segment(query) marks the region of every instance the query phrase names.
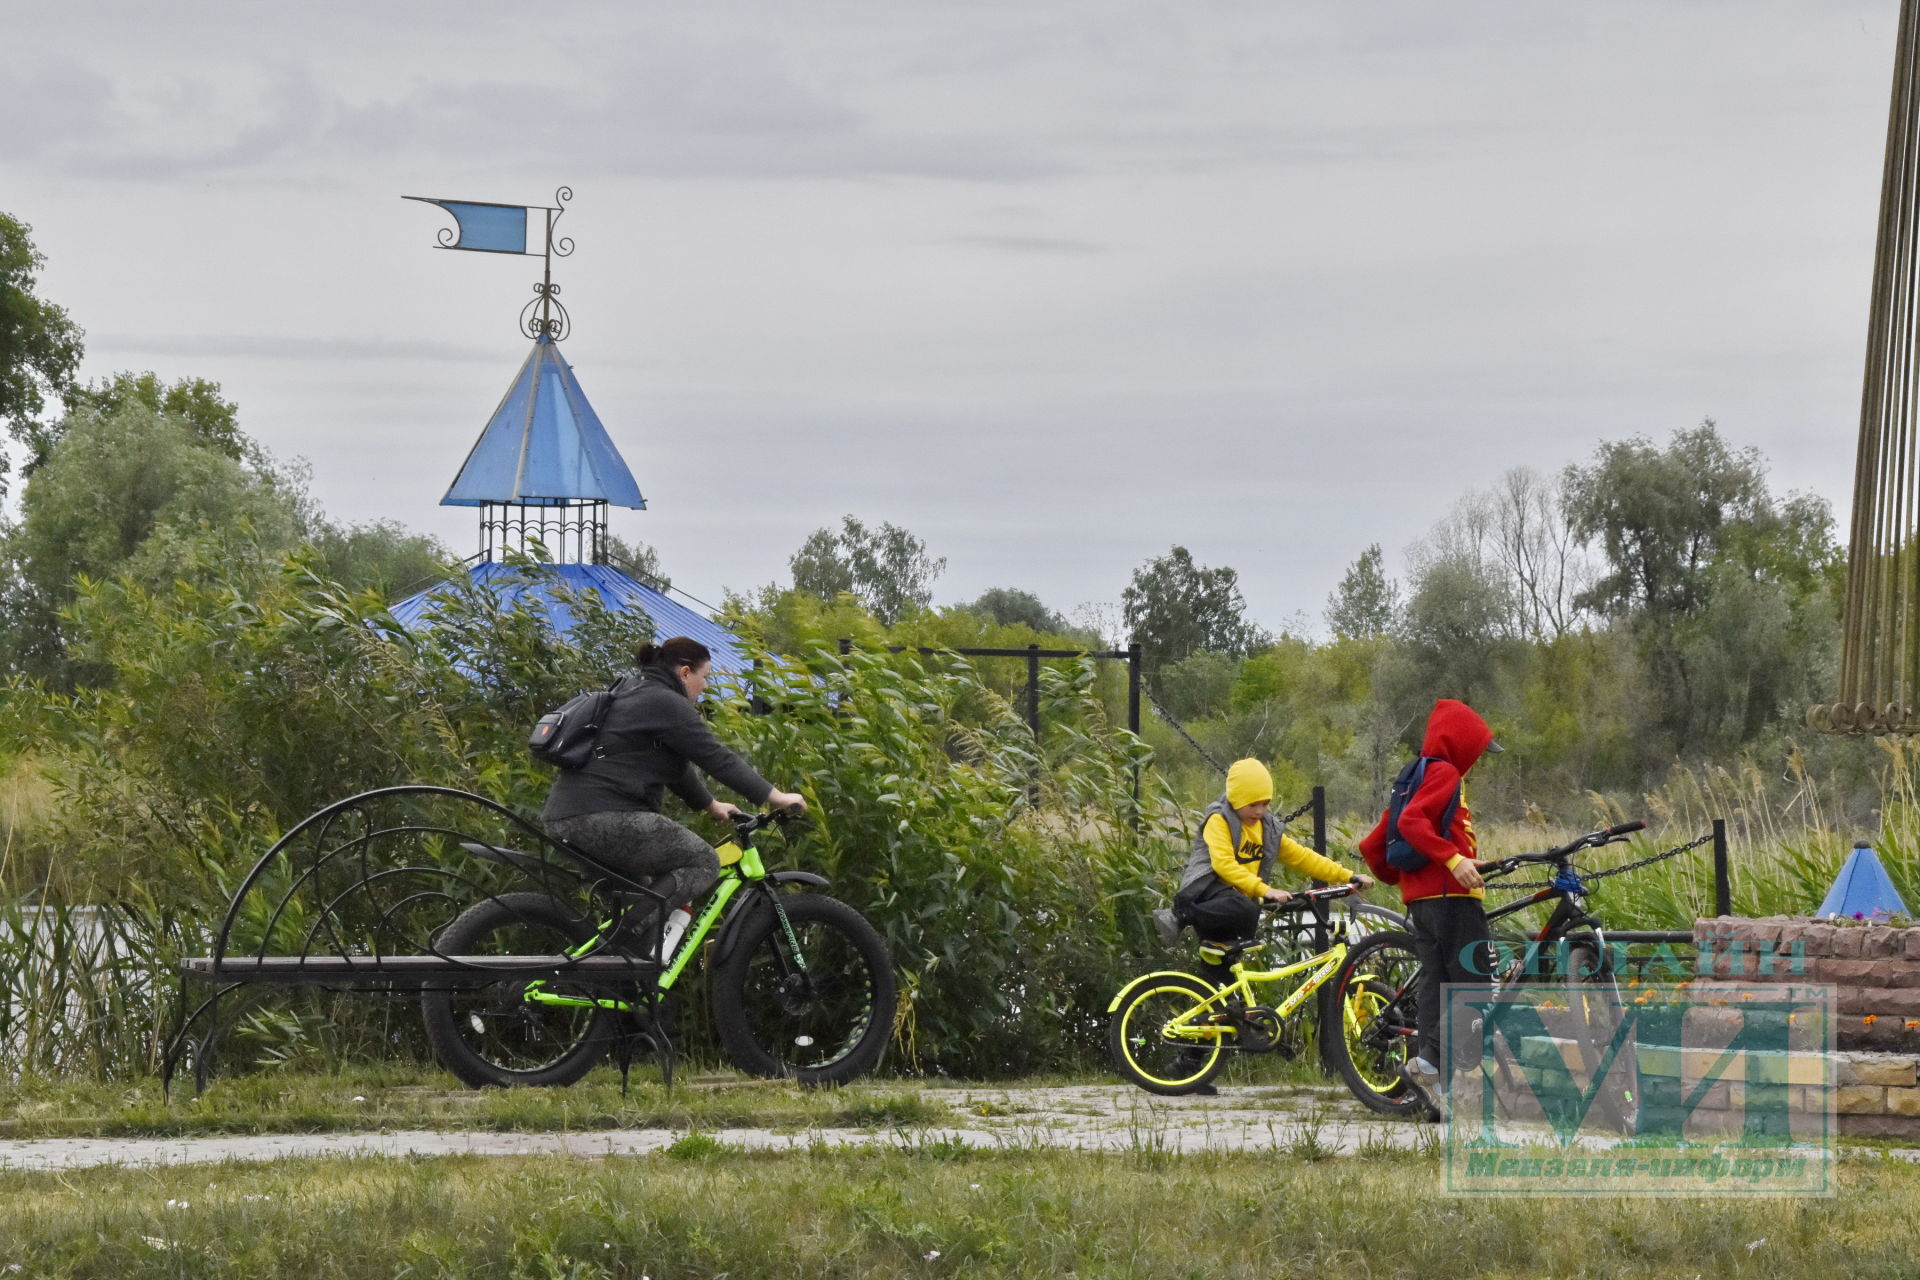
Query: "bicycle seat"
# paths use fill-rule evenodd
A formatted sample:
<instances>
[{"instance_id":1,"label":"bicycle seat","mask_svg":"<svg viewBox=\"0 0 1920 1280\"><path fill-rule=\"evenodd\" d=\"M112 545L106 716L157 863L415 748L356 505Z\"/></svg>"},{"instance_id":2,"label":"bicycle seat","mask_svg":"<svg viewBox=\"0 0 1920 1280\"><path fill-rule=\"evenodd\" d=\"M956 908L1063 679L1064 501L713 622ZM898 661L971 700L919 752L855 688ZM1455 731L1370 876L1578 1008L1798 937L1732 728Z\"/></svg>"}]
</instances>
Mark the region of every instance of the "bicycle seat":
<instances>
[{"instance_id":1,"label":"bicycle seat","mask_svg":"<svg viewBox=\"0 0 1920 1280\"><path fill-rule=\"evenodd\" d=\"M1238 960L1246 953L1265 945L1261 939L1249 938L1232 941L1202 941L1201 950L1203 955L1209 952L1217 952L1221 958L1214 963L1230 964Z\"/></svg>"}]
</instances>

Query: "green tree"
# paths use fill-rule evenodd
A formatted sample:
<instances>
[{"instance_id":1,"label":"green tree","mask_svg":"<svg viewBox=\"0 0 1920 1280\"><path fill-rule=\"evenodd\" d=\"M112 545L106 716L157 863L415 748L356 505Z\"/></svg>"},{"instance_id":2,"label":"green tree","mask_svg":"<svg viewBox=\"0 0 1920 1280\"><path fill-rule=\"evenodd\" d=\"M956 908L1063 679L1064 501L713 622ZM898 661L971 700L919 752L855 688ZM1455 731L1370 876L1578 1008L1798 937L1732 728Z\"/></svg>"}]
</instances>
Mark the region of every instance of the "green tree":
<instances>
[{"instance_id":1,"label":"green tree","mask_svg":"<svg viewBox=\"0 0 1920 1280\"><path fill-rule=\"evenodd\" d=\"M1326 620L1337 636L1360 639L1368 639L1389 634L1394 630L1400 608L1399 587L1384 571L1381 547L1377 543L1369 545L1348 569L1337 589L1329 598Z\"/></svg>"},{"instance_id":2,"label":"green tree","mask_svg":"<svg viewBox=\"0 0 1920 1280\"><path fill-rule=\"evenodd\" d=\"M1418 571L1406 609L1405 638L1412 665L1409 671L1424 696L1456 697L1472 702L1485 702L1498 680L1496 665L1509 637L1507 629L1514 612L1510 585L1489 563L1455 553L1428 562Z\"/></svg>"},{"instance_id":3,"label":"green tree","mask_svg":"<svg viewBox=\"0 0 1920 1280\"><path fill-rule=\"evenodd\" d=\"M1073 630L1067 620L1050 609L1034 594L1017 588L1001 587L990 589L964 608L1001 625L1025 625L1037 633L1065 634Z\"/></svg>"},{"instance_id":4,"label":"green tree","mask_svg":"<svg viewBox=\"0 0 1920 1280\"><path fill-rule=\"evenodd\" d=\"M1599 543L1609 569L1577 603L1602 611L1635 614L1660 623L1694 611L1703 603L1707 580L1701 569L1715 558L1729 529L1768 512L1764 464L1756 449L1733 450L1722 438L1710 417L1696 427L1676 432L1664 450L1642 437L1601 444L1591 464L1569 466L1563 475L1564 505L1571 528L1583 541Z\"/></svg>"},{"instance_id":5,"label":"green tree","mask_svg":"<svg viewBox=\"0 0 1920 1280\"><path fill-rule=\"evenodd\" d=\"M1733 449L1710 420L1676 433L1664 450L1641 438L1603 444L1590 464L1566 469L1565 507L1574 533L1601 548L1607 571L1579 603L1608 612L1635 638L1647 675L1648 692L1639 713L1649 729L1648 756L1657 760L1678 751L1721 748L1749 741L1805 689L1805 673L1819 669L1833 638L1840 558L1826 504L1803 496L1777 503L1768 490L1765 462L1754 448Z\"/></svg>"},{"instance_id":6,"label":"green tree","mask_svg":"<svg viewBox=\"0 0 1920 1280\"><path fill-rule=\"evenodd\" d=\"M671 587L671 580L665 571L657 549L643 542L626 540L614 535L608 535L608 555L615 566L663 591Z\"/></svg>"},{"instance_id":7,"label":"green tree","mask_svg":"<svg viewBox=\"0 0 1920 1280\"><path fill-rule=\"evenodd\" d=\"M946 567L945 557L929 557L924 543L907 530L886 522L873 530L851 515L846 515L838 532L824 527L811 533L790 561L795 589L829 602L844 592L853 594L884 625L890 625L911 611L929 606L932 583Z\"/></svg>"},{"instance_id":8,"label":"green tree","mask_svg":"<svg viewBox=\"0 0 1920 1280\"><path fill-rule=\"evenodd\" d=\"M304 531L303 495L257 461L240 461L206 440L194 425L134 399L107 415L84 409L71 416L22 495L20 520L5 538L4 551L10 574L0 589L0 618L16 670L67 679L60 612L74 599L75 580L127 574L137 582L156 586L206 561L201 548L210 541L226 545L229 555L251 560L295 546Z\"/></svg>"},{"instance_id":9,"label":"green tree","mask_svg":"<svg viewBox=\"0 0 1920 1280\"><path fill-rule=\"evenodd\" d=\"M0 212L0 417L13 437L27 446L29 468L43 458L49 446L48 426L40 420L49 396L62 398L71 390L83 350L83 332L61 307L36 296L37 274L45 260L32 243L30 227ZM8 464L4 451L0 451L0 496L5 496Z\"/></svg>"},{"instance_id":10,"label":"green tree","mask_svg":"<svg viewBox=\"0 0 1920 1280\"><path fill-rule=\"evenodd\" d=\"M395 521L383 520L340 525L320 519L307 535L317 555L317 571L351 591L372 590L391 600L433 585L447 577L449 564L454 558L446 546L433 536L412 531Z\"/></svg>"},{"instance_id":11,"label":"green tree","mask_svg":"<svg viewBox=\"0 0 1920 1280\"><path fill-rule=\"evenodd\" d=\"M138 405L187 429L197 443L210 447L236 461L259 461L258 447L238 426L238 406L224 398L220 384L196 378L183 379L164 385L154 372L121 372L77 390L69 396L69 409L105 418L114 417L124 409ZM48 448L57 441L57 434L48 440Z\"/></svg>"},{"instance_id":12,"label":"green tree","mask_svg":"<svg viewBox=\"0 0 1920 1280\"><path fill-rule=\"evenodd\" d=\"M1264 634L1245 617L1246 606L1239 587L1237 571L1229 567L1209 568L1197 562L1185 547L1175 545L1167 555L1152 559L1136 569L1122 597L1123 614L1133 640L1142 645L1144 665L1155 671L1164 663L1181 660L1198 651L1243 656L1264 642Z\"/></svg>"}]
</instances>

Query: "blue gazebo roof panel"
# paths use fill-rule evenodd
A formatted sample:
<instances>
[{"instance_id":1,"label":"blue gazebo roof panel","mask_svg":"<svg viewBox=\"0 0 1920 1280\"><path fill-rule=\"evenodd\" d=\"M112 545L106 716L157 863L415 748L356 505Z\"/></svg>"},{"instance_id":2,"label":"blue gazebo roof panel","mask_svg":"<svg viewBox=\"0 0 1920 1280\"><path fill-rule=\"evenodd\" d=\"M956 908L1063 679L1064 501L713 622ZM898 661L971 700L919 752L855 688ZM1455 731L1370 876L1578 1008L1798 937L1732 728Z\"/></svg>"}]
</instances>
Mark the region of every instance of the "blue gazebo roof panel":
<instances>
[{"instance_id":1,"label":"blue gazebo roof panel","mask_svg":"<svg viewBox=\"0 0 1920 1280\"><path fill-rule=\"evenodd\" d=\"M652 619L658 639L682 635L698 640L711 651L716 673L739 674L752 666L740 637L662 592L610 566L587 564L541 565L542 575L536 578L497 562L484 562L469 569L470 580L494 593L507 606L523 603L544 615L559 634L570 635L578 620L557 587L576 593L596 590L609 608L641 611ZM398 601L389 611L396 621L410 629L432 625L431 595L435 587Z\"/></svg>"}]
</instances>

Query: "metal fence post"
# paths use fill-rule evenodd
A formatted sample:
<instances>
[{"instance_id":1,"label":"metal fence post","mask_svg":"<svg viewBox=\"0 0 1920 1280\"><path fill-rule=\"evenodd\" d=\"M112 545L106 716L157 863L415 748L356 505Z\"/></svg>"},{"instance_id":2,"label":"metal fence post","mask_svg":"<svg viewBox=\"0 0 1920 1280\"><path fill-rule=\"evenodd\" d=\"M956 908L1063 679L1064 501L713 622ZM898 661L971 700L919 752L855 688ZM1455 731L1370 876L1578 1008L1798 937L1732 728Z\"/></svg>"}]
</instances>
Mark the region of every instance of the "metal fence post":
<instances>
[{"instance_id":1,"label":"metal fence post","mask_svg":"<svg viewBox=\"0 0 1920 1280\"><path fill-rule=\"evenodd\" d=\"M1141 730L1141 670L1142 646L1136 642L1129 645L1126 652L1128 667L1128 729L1137 737Z\"/></svg>"},{"instance_id":2,"label":"metal fence post","mask_svg":"<svg viewBox=\"0 0 1920 1280\"><path fill-rule=\"evenodd\" d=\"M1725 819L1717 818L1712 821L1715 888L1715 915L1724 917L1732 914L1729 857Z\"/></svg>"},{"instance_id":3,"label":"metal fence post","mask_svg":"<svg viewBox=\"0 0 1920 1280\"><path fill-rule=\"evenodd\" d=\"M1027 666L1028 676L1027 699L1027 718L1037 749L1041 736L1039 690L1040 661L1038 643L1027 646Z\"/></svg>"},{"instance_id":4,"label":"metal fence post","mask_svg":"<svg viewBox=\"0 0 1920 1280\"><path fill-rule=\"evenodd\" d=\"M1040 667L1039 648L1037 643L1028 645L1026 651L1028 680L1027 695L1027 721L1033 737L1035 768L1029 787L1030 802L1037 807L1039 803L1041 790L1041 777L1044 767L1041 749L1041 730L1039 700L1039 671Z\"/></svg>"},{"instance_id":5,"label":"metal fence post","mask_svg":"<svg viewBox=\"0 0 1920 1280\"><path fill-rule=\"evenodd\" d=\"M1327 819L1326 794L1324 786L1318 784L1312 788L1311 799L1311 810L1313 833L1313 849L1324 856L1327 851Z\"/></svg>"},{"instance_id":6,"label":"metal fence post","mask_svg":"<svg viewBox=\"0 0 1920 1280\"><path fill-rule=\"evenodd\" d=\"M1126 656L1128 667L1128 729L1137 739L1141 732L1141 646L1137 641L1128 645ZM1141 786L1141 768L1137 763L1132 769L1132 809L1133 825L1136 832L1140 829L1142 818L1140 802Z\"/></svg>"}]
</instances>

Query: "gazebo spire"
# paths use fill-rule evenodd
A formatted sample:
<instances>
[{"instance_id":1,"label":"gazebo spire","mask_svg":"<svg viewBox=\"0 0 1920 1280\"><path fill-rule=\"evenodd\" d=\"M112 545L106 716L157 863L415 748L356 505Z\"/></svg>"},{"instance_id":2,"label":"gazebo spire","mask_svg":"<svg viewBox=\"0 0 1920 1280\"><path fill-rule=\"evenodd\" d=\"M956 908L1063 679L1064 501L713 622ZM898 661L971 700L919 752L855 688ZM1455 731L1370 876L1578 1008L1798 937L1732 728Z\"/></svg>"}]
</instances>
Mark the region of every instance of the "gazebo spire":
<instances>
[{"instance_id":1,"label":"gazebo spire","mask_svg":"<svg viewBox=\"0 0 1920 1280\"><path fill-rule=\"evenodd\" d=\"M440 206L454 217L458 229L440 231L440 248L532 256L527 234L535 213L541 214L543 275L520 318L520 328L535 344L443 498L442 505L480 507L481 560L497 561L508 551L540 551L555 563L605 563L607 552L607 513L610 503L641 510L647 505L632 475L556 345L571 329L551 274L552 257L572 254L572 239L554 236L554 226L573 193L561 186L554 206L519 206L407 196Z\"/></svg>"}]
</instances>

